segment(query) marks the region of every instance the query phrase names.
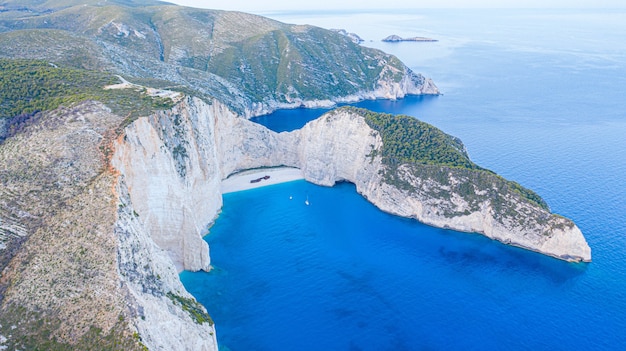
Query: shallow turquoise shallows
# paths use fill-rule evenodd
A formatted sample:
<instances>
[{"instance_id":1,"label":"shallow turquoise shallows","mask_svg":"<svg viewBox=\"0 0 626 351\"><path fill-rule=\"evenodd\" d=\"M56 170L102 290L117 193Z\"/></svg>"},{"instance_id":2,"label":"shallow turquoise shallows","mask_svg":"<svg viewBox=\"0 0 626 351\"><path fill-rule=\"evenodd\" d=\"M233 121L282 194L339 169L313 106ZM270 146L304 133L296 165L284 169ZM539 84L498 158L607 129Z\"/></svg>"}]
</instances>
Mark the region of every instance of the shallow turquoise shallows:
<instances>
[{"instance_id":1,"label":"shallow turquoise shallows","mask_svg":"<svg viewBox=\"0 0 626 351\"><path fill-rule=\"evenodd\" d=\"M223 211L208 235L214 271L180 274L186 288L205 305L216 322L219 345L235 350L626 350L626 41L626 15L624 11L468 11L432 10L419 12L344 14L276 14L276 18L293 23L307 22L330 27L344 27L368 39L363 45L375 46L395 54L415 70L432 77L445 95L436 97L414 97L398 101L373 101L357 104L378 111L410 114L462 139L475 162L540 193L555 211L576 221L592 248L592 264L572 264L501 244L478 235L438 229L383 213L358 195L353 185L344 183L329 189L298 181L225 195ZM273 130L295 129L324 111L291 110L256 119ZM391 34L434 37L437 43L382 43L377 40Z\"/></svg>"}]
</instances>

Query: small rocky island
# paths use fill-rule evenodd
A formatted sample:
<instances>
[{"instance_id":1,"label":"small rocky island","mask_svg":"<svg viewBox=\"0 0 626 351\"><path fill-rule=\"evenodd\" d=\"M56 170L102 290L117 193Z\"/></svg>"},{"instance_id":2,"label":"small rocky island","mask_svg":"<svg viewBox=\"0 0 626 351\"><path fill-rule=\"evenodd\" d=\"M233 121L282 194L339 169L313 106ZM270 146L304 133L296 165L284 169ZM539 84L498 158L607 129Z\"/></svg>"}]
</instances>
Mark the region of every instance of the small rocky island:
<instances>
[{"instance_id":1,"label":"small rocky island","mask_svg":"<svg viewBox=\"0 0 626 351\"><path fill-rule=\"evenodd\" d=\"M437 42L438 40L430 38L424 37L417 37L403 38L397 35L391 35L381 40L384 42L401 42L405 41L418 42Z\"/></svg>"}]
</instances>

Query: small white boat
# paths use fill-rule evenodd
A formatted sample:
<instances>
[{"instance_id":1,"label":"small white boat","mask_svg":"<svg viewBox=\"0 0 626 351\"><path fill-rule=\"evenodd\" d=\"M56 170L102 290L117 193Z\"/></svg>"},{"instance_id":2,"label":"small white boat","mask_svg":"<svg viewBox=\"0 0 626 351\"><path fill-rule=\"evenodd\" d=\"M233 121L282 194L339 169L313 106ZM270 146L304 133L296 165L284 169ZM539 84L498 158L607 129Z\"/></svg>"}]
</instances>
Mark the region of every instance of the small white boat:
<instances>
[{"instance_id":1,"label":"small white boat","mask_svg":"<svg viewBox=\"0 0 626 351\"><path fill-rule=\"evenodd\" d=\"M305 204L308 206L310 204L308 199L308 195L306 201L305 199Z\"/></svg>"}]
</instances>

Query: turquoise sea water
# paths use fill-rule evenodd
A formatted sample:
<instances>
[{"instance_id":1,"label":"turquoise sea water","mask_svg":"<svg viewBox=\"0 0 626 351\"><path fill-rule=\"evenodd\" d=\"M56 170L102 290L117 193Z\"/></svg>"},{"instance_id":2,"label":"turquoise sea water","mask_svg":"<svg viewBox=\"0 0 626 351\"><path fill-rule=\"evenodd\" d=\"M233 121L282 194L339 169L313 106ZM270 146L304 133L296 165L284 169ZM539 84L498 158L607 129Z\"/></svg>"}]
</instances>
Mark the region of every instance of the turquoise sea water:
<instances>
[{"instance_id":1,"label":"turquoise sea water","mask_svg":"<svg viewBox=\"0 0 626 351\"><path fill-rule=\"evenodd\" d=\"M372 350L475 349L552 350L557 349L626 350L626 59L626 16L624 12L562 11L454 11L432 10L396 13L363 13L273 14L277 19L294 23L313 23L329 28L342 27L362 35L368 44L397 55L412 68L433 78L445 95L436 97L413 97L397 101L368 101L359 105L375 110L412 115L464 140L473 161L539 192L556 212L571 218L579 225L592 249L592 264L571 264L491 241L481 236L438 229L382 213L358 195L351 183L325 188L299 181L225 195L223 211L208 235L214 272L181 273L185 286L209 311L216 322L219 343L233 350ZM292 130L322 111L292 110L257 119L274 130ZM440 42L385 44L377 40L390 34L436 37Z\"/></svg>"}]
</instances>

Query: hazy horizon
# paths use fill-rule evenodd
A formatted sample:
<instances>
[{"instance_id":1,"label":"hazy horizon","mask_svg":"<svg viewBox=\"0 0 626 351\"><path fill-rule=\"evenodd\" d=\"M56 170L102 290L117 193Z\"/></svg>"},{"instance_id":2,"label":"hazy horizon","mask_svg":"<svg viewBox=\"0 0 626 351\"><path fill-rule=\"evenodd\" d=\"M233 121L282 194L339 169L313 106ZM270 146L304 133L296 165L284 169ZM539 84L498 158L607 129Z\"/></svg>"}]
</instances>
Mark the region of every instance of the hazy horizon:
<instances>
[{"instance_id":1,"label":"hazy horizon","mask_svg":"<svg viewBox=\"0 0 626 351\"><path fill-rule=\"evenodd\" d=\"M213 0L168 0L169 2L181 5L202 8L240 11L258 13L287 10L346 10L350 9L361 10L372 10L438 8L512 8L544 8L548 9L559 8L590 8L597 9L626 8L622 0L598 0L591 4L587 1L579 0L476 0L467 1L457 0L422 0L418 1L396 0L385 1L383 7L379 0L346 0L339 2L331 0L318 0L314 2L300 3L288 3L276 0L267 0L263 1L247 0L228 2Z\"/></svg>"}]
</instances>

